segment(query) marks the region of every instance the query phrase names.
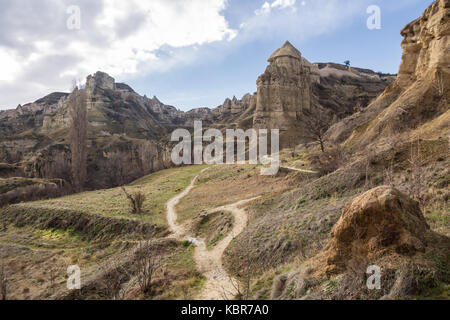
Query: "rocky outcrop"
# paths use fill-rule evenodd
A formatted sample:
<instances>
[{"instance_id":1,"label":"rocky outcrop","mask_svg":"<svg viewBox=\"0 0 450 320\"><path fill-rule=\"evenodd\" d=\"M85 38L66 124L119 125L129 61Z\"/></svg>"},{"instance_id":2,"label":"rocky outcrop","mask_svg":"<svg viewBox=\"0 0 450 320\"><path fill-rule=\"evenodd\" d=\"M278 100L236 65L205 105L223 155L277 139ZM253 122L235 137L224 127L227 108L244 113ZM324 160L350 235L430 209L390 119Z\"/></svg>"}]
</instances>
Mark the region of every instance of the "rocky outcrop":
<instances>
[{"instance_id":1,"label":"rocky outcrop","mask_svg":"<svg viewBox=\"0 0 450 320\"><path fill-rule=\"evenodd\" d=\"M258 129L279 129L282 133L298 127L298 120L303 109L310 109L312 91L311 89L312 79L311 65L305 63L300 52L287 41L280 49L276 50L268 60L270 64L267 68L264 74L259 77L257 81L257 96L256 109L254 117L254 126Z\"/></svg>"},{"instance_id":2,"label":"rocky outcrop","mask_svg":"<svg viewBox=\"0 0 450 320\"><path fill-rule=\"evenodd\" d=\"M450 122L449 100L450 96L450 0L437 0L426 9L422 17L408 24L401 32L404 38L402 43L403 55L398 77L366 110L346 119L332 127L327 134L330 141L334 143L345 141L347 146L355 149L359 149L369 144L382 142L382 138L409 132L410 136L426 136L436 139L441 138L445 135Z\"/></svg>"},{"instance_id":3,"label":"rocky outcrop","mask_svg":"<svg viewBox=\"0 0 450 320\"><path fill-rule=\"evenodd\" d=\"M327 273L332 274L346 271L352 260L361 259L365 261L375 261L384 255L393 254L412 256L419 252L424 252L427 245L425 236L430 230L417 202L412 200L397 190L390 187L383 186L373 189L350 202L344 210L340 219L334 227L331 234L331 239L322 254L326 257Z\"/></svg>"},{"instance_id":4,"label":"rocky outcrop","mask_svg":"<svg viewBox=\"0 0 450 320\"><path fill-rule=\"evenodd\" d=\"M420 294L424 291L439 287L448 282L447 271L443 272L430 257L438 255L443 257L443 265L447 263L450 252L450 239L431 231L421 211L418 203L396 189L386 186L382 186L371 190L349 202L343 211L341 217L332 229L329 240L324 249L315 256L305 261L298 270L285 277L283 282L274 287L272 293L282 299L292 299L296 298L309 299L402 299ZM381 276L379 290L369 290L368 279L374 267L379 270Z\"/></svg>"},{"instance_id":5,"label":"rocky outcrop","mask_svg":"<svg viewBox=\"0 0 450 320\"><path fill-rule=\"evenodd\" d=\"M90 93L94 93L99 90L115 90L115 82L114 78L103 72L97 71L93 76L91 75L87 77L86 86L86 90L92 92Z\"/></svg>"},{"instance_id":6,"label":"rocky outcrop","mask_svg":"<svg viewBox=\"0 0 450 320\"><path fill-rule=\"evenodd\" d=\"M249 108L252 96L249 94L245 94L240 101L235 96L231 99L227 98L222 106L221 106L216 109L218 113L222 115L222 116L231 115L235 115L240 114Z\"/></svg>"},{"instance_id":7,"label":"rocky outcrop","mask_svg":"<svg viewBox=\"0 0 450 320\"><path fill-rule=\"evenodd\" d=\"M319 104L325 108L332 111L336 115L338 119L342 119L355 113L363 110L373 101L390 85L395 81L396 75L377 73L371 70L345 66L333 63L318 63L314 64L318 71L320 82L316 82L313 86L313 91L318 100Z\"/></svg>"},{"instance_id":8,"label":"rocky outcrop","mask_svg":"<svg viewBox=\"0 0 450 320\"><path fill-rule=\"evenodd\" d=\"M441 69L447 77L449 76L450 60L450 0L437 0L423 13L422 17L408 24L401 32L404 39L402 43L403 54L397 82L402 88L406 88L414 83L414 82L427 77L429 73L434 73Z\"/></svg>"},{"instance_id":9,"label":"rocky outcrop","mask_svg":"<svg viewBox=\"0 0 450 320\"><path fill-rule=\"evenodd\" d=\"M280 49L276 50L268 60L270 64L263 75L259 77L257 83L258 91L256 95L256 108L254 115L253 126L258 129L279 129L281 133L281 147L287 147L304 142L306 136L302 127L302 118L320 113L329 118L343 119L363 109L390 85L395 79L395 75L376 73L368 69L353 68L333 63L311 63L301 55L299 51L287 41Z\"/></svg>"}]
</instances>

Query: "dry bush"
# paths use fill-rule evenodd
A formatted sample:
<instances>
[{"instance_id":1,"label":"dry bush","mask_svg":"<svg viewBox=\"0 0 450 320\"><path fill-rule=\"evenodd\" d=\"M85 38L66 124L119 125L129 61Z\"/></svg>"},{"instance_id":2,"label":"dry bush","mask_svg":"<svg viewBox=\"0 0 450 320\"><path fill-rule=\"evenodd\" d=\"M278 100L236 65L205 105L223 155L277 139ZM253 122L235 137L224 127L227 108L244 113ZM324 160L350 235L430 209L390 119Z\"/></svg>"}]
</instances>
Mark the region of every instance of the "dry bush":
<instances>
[{"instance_id":1,"label":"dry bush","mask_svg":"<svg viewBox=\"0 0 450 320\"><path fill-rule=\"evenodd\" d=\"M410 166L408 172L409 174L407 186L408 193L411 198L419 202L421 209L424 210L427 202L427 198L426 196L427 190L427 186L425 180L424 172L423 168L425 163L425 160L421 151L420 139L418 139L416 145L413 143L411 143L411 150L410 157L408 161Z\"/></svg>"},{"instance_id":2,"label":"dry bush","mask_svg":"<svg viewBox=\"0 0 450 320\"><path fill-rule=\"evenodd\" d=\"M372 187L371 175L372 163L374 162L376 154L374 148L370 147L366 150L366 156L364 161L365 173L365 189L369 191Z\"/></svg>"},{"instance_id":3,"label":"dry bush","mask_svg":"<svg viewBox=\"0 0 450 320\"><path fill-rule=\"evenodd\" d=\"M51 268L49 272L49 275L50 289L54 291L56 286L56 281L63 271L64 271L63 268L57 266L56 268Z\"/></svg>"},{"instance_id":4,"label":"dry bush","mask_svg":"<svg viewBox=\"0 0 450 320\"><path fill-rule=\"evenodd\" d=\"M157 273L163 271L164 267L162 260L162 252L160 246L152 246L150 242L143 242L141 241L135 254L135 265L137 273L137 279L141 293L145 295L149 295L152 293L152 289L153 281Z\"/></svg>"},{"instance_id":5,"label":"dry bush","mask_svg":"<svg viewBox=\"0 0 450 320\"><path fill-rule=\"evenodd\" d=\"M1 300L7 300L7 299L8 279L5 267L3 261L0 265L0 296Z\"/></svg>"},{"instance_id":6,"label":"dry bush","mask_svg":"<svg viewBox=\"0 0 450 320\"><path fill-rule=\"evenodd\" d=\"M106 294L109 299L116 300L125 300L126 290L122 284L131 277L131 273L130 273L121 265L119 261L115 260L98 266L101 271L103 275L104 274L100 281L104 288Z\"/></svg>"},{"instance_id":7,"label":"dry bush","mask_svg":"<svg viewBox=\"0 0 450 320\"><path fill-rule=\"evenodd\" d=\"M267 269L271 264L271 259L264 261L260 261L259 256L254 254L253 249L252 239L247 233L247 236L240 237L235 240L235 246L232 250L236 253L238 261L228 264L228 267L231 275L235 275L235 278L231 277L229 279L236 293L236 297L230 297L228 292L223 292L223 298L227 300L235 298L239 300L249 300L253 299L254 293L252 289L252 284L256 278L260 275L261 271ZM250 223L253 219L250 215L248 220L246 230L249 230ZM276 254L271 254L271 258L275 258Z\"/></svg>"},{"instance_id":8,"label":"dry bush","mask_svg":"<svg viewBox=\"0 0 450 320\"><path fill-rule=\"evenodd\" d=\"M131 209L131 214L142 214L143 212L143 207L144 203L146 200L146 195L141 192L140 191L133 194L132 195L128 193L124 187L122 187L122 189L126 196L129 201L129 202Z\"/></svg>"},{"instance_id":9,"label":"dry bush","mask_svg":"<svg viewBox=\"0 0 450 320\"><path fill-rule=\"evenodd\" d=\"M331 173L335 171L345 164L346 160L348 158L342 147L338 146L328 150L323 153L319 154L313 154L311 157L311 161L313 165L315 171L317 171L320 176L323 176Z\"/></svg>"}]
</instances>

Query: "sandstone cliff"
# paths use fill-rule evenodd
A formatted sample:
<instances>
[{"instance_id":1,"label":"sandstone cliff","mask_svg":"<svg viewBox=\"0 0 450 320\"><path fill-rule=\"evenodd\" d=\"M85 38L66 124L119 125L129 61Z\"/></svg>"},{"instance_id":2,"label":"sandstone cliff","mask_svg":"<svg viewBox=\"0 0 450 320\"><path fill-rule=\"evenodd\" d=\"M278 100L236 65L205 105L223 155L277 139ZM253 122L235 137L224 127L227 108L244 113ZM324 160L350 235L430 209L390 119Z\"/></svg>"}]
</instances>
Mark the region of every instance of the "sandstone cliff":
<instances>
[{"instance_id":1,"label":"sandstone cliff","mask_svg":"<svg viewBox=\"0 0 450 320\"><path fill-rule=\"evenodd\" d=\"M270 58L266 72L258 80L258 93L246 94L241 98L226 99L223 104L215 108L199 108L184 112L163 103L157 97L149 98L138 94L126 84L118 83L106 73L98 72L88 77L86 81L88 116L88 132L90 183L98 187L105 187L123 182L139 175L171 166L169 155L169 134L177 128L192 129L194 121L202 119L204 127L227 128L278 128L282 130L282 141L300 143L301 131L300 119L304 110L309 110L314 99L321 105L320 111L339 119L354 113L355 104L364 106L388 85L393 76L381 76L371 71L354 68L350 70L343 66L335 64L311 64L287 41L284 46L276 51ZM0 112L0 163L20 164L27 176L41 178L59 178L70 179L70 152L67 135L70 124L68 108L68 93L53 93L33 103L21 106L16 109ZM129 164L138 169L131 173L126 168ZM111 175L111 181L105 182L103 178Z\"/></svg>"},{"instance_id":2,"label":"sandstone cliff","mask_svg":"<svg viewBox=\"0 0 450 320\"><path fill-rule=\"evenodd\" d=\"M257 96L256 111L254 117L254 124L257 129L279 129L282 133L297 127L298 127L299 116L304 109L310 109L311 105L311 86L312 82L311 77L311 69L310 65L306 64L302 58L301 53L287 41L280 49L276 50L268 60L270 64L263 75L258 78L257 85L258 89Z\"/></svg>"},{"instance_id":3,"label":"sandstone cliff","mask_svg":"<svg viewBox=\"0 0 450 320\"><path fill-rule=\"evenodd\" d=\"M381 142L380 138L405 133L409 134L413 137L420 137L437 138L445 136L450 122L449 106L450 86L450 0L437 0L424 12L422 17L408 24L401 32L404 37L402 44L403 52L402 61L397 80L391 85L365 110L333 126L328 133L329 140L334 143L345 141L347 146L358 148L373 142Z\"/></svg>"},{"instance_id":4,"label":"sandstone cliff","mask_svg":"<svg viewBox=\"0 0 450 320\"><path fill-rule=\"evenodd\" d=\"M256 94L256 107L253 124L255 128L264 129L279 129L281 133L281 145L292 147L292 143L299 144L305 141L302 118L308 115L313 117L319 113L330 119L342 119L364 108L373 100L389 85L396 79L394 75L376 73L370 70L349 67L333 63L316 63L312 64L300 54L301 53L287 41L282 47L276 50L268 60L269 64L264 74L259 77L257 83L258 90Z\"/></svg>"}]
</instances>

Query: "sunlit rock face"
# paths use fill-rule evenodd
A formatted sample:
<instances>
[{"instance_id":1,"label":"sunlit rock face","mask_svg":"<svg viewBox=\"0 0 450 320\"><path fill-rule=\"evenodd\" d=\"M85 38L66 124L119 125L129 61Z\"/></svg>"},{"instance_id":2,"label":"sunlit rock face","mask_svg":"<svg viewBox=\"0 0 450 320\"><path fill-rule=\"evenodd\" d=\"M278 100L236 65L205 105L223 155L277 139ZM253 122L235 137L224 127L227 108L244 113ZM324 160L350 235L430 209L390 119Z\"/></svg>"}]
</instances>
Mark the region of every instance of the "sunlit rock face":
<instances>
[{"instance_id":1,"label":"sunlit rock face","mask_svg":"<svg viewBox=\"0 0 450 320\"><path fill-rule=\"evenodd\" d=\"M290 131L297 129L301 112L305 109L310 109L311 105L312 65L305 60L299 51L287 41L280 49L276 50L268 60L270 64L264 73L257 79L257 94L256 111L254 117L254 126L258 129L279 129L282 135Z\"/></svg>"},{"instance_id":2,"label":"sunlit rock face","mask_svg":"<svg viewBox=\"0 0 450 320\"><path fill-rule=\"evenodd\" d=\"M398 77L398 84L404 89L416 81L429 75L430 72L435 74L436 70L441 71L447 78L450 70L450 0L438 0L426 9L422 17L417 19L405 26L401 33L404 38L402 43L403 55Z\"/></svg>"}]
</instances>

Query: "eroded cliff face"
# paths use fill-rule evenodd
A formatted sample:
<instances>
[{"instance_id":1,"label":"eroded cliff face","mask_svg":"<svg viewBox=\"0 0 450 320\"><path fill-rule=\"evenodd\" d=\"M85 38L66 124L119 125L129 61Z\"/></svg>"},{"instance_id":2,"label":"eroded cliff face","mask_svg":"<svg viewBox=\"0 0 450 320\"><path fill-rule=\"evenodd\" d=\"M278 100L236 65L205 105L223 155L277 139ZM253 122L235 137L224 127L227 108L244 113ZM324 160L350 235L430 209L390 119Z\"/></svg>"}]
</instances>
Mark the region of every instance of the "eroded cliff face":
<instances>
[{"instance_id":1,"label":"eroded cliff face","mask_svg":"<svg viewBox=\"0 0 450 320\"><path fill-rule=\"evenodd\" d=\"M414 138L442 139L447 133L450 122L449 102L450 92L450 0L437 0L425 10L422 17L408 24L400 33L405 37L402 43L403 53L402 60L397 80L391 85L365 110L345 119L332 127L327 134L331 142L336 143L345 141L346 146L355 149L360 149L369 144L377 144L394 135Z\"/></svg>"},{"instance_id":2,"label":"eroded cliff face","mask_svg":"<svg viewBox=\"0 0 450 320\"><path fill-rule=\"evenodd\" d=\"M431 73L435 73L442 70L448 76L450 65L450 0L438 0L433 3L424 13L422 17L408 24L401 32L404 39L402 43L403 54L397 82L402 88L406 88L421 79L429 77Z\"/></svg>"},{"instance_id":3,"label":"eroded cliff face","mask_svg":"<svg viewBox=\"0 0 450 320\"><path fill-rule=\"evenodd\" d=\"M353 68L333 63L311 63L301 55L299 51L287 41L282 47L275 51L268 60L270 64L263 75L258 78L257 85L258 90L255 95L256 107L254 114L253 124L256 129L280 129L281 147L292 147L308 140L304 127L303 117L320 115L324 117L325 121L330 122L334 119L343 119L365 108L388 86L396 79L395 75L376 73L368 69Z\"/></svg>"},{"instance_id":4,"label":"eroded cliff face","mask_svg":"<svg viewBox=\"0 0 450 320\"><path fill-rule=\"evenodd\" d=\"M170 135L175 129L184 128L192 130L195 120L201 120L205 129L211 126L220 130L238 128L246 130L250 128L281 129L282 147L301 143L302 129L299 121L304 110L310 109L314 97L328 114L341 118L352 113L356 101L369 101L383 90L389 83L386 79L371 71L331 64L311 64L287 41L284 46L277 50L270 58L266 72L258 78L258 92L244 95L241 99L234 97L215 108L199 108L186 112L165 104L154 97L141 96L126 84L118 83L106 73L98 72L86 79L87 106L88 114L89 177L95 182L102 183L99 187L108 187L104 178L112 176L111 183L115 184L127 181L127 177L134 177L171 166L170 155ZM71 177L63 172L70 172L70 152L68 135L70 124L68 101L70 94L53 93L33 103L0 113L0 163L20 164L27 176L45 178ZM126 166L139 169L130 173Z\"/></svg>"},{"instance_id":5,"label":"eroded cliff face","mask_svg":"<svg viewBox=\"0 0 450 320\"><path fill-rule=\"evenodd\" d=\"M297 128L300 114L305 109L310 109L312 90L311 91L312 78L311 65L302 58L301 53L287 41L280 49L276 50L272 56L268 60L270 64L264 73L257 79L257 96L256 109L254 117L254 126L258 129L279 129L282 133Z\"/></svg>"}]
</instances>

